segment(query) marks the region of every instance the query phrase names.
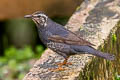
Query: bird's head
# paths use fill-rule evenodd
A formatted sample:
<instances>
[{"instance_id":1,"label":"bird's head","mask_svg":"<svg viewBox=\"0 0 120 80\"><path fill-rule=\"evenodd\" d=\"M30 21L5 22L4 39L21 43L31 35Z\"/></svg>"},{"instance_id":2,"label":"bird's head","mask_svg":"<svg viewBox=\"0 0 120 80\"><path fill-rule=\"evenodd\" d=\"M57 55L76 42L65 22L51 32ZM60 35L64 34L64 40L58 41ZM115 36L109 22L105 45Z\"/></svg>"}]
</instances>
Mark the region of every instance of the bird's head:
<instances>
[{"instance_id":1,"label":"bird's head","mask_svg":"<svg viewBox=\"0 0 120 80\"><path fill-rule=\"evenodd\" d=\"M43 13L43 12L38 11L30 15L26 15L23 17L28 18L32 18L32 19L36 24L37 25L46 26L47 24L47 22L48 16Z\"/></svg>"}]
</instances>

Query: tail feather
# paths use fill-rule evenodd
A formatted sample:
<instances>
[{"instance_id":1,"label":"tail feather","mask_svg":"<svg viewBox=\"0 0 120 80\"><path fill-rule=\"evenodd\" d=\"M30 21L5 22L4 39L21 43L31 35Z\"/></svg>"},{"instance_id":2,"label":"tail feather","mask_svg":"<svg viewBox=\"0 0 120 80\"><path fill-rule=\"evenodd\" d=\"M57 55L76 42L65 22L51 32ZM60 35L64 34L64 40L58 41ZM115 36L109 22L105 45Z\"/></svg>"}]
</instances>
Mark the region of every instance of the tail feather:
<instances>
[{"instance_id":1,"label":"tail feather","mask_svg":"<svg viewBox=\"0 0 120 80\"><path fill-rule=\"evenodd\" d=\"M73 49L73 51L76 51L72 53L78 53L85 52L85 53L94 55L108 60L114 60L115 58L115 56L111 54L102 52L95 49L89 46L79 46L73 45L72 44L71 49Z\"/></svg>"},{"instance_id":2,"label":"tail feather","mask_svg":"<svg viewBox=\"0 0 120 80\"><path fill-rule=\"evenodd\" d=\"M108 60L114 60L115 58L115 56L111 54L107 53L99 52L101 51L96 51L95 53L91 53L94 55Z\"/></svg>"}]
</instances>

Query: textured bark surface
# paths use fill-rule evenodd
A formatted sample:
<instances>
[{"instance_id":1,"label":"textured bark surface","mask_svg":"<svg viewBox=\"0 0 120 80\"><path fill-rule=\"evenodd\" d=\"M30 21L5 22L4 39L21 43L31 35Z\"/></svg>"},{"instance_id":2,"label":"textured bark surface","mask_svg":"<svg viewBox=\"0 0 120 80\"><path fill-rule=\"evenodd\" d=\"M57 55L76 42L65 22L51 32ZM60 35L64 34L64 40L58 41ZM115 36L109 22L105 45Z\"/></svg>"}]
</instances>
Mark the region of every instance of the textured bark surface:
<instances>
[{"instance_id":1,"label":"textured bark surface","mask_svg":"<svg viewBox=\"0 0 120 80\"><path fill-rule=\"evenodd\" d=\"M74 32L79 33L77 34L83 37L83 38L96 45L97 46L94 46L96 49L105 42L103 41L106 40L110 33L113 28L116 25L120 18L120 1L118 0L93 0L89 1L85 0L82 4L72 16L68 22L65 27ZM80 79L79 77L81 70L82 72L84 68L94 60L92 55L90 55L84 54L71 56L68 61L74 63L71 65L65 66L63 67L67 69L65 71L53 72L52 72L48 69L57 68L56 62L61 62L65 59L64 58L58 55L52 51L48 49L47 49L41 57L34 65L32 69L29 70L31 71L27 74L26 75L23 80L76 80ZM85 78L81 78L81 80L83 79ZM82 75L81 77L83 77Z\"/></svg>"}]
</instances>

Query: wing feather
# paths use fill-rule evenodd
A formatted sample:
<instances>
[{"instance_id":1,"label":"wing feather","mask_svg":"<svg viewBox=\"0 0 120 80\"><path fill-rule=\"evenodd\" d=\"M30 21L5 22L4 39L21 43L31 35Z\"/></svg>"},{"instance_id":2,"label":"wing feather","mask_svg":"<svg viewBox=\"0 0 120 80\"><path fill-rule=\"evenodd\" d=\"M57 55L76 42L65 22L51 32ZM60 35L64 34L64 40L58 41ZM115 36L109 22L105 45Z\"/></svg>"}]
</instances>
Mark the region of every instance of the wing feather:
<instances>
[{"instance_id":1,"label":"wing feather","mask_svg":"<svg viewBox=\"0 0 120 80\"><path fill-rule=\"evenodd\" d=\"M50 40L56 42L68 44L73 45L82 45L95 46L95 45L85 40L80 37L79 38L76 34L72 34L72 33L68 35L66 36L68 37L62 37L58 35L54 35L48 38Z\"/></svg>"}]
</instances>

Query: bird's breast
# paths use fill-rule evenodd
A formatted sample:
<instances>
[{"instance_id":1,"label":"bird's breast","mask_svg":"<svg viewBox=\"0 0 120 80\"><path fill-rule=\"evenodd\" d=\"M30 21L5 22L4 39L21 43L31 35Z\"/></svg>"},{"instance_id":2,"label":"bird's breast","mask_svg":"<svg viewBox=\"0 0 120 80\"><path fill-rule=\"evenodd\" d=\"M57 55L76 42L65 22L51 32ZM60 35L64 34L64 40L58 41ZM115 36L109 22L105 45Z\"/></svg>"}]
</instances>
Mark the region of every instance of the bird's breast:
<instances>
[{"instance_id":1,"label":"bird's breast","mask_svg":"<svg viewBox=\"0 0 120 80\"><path fill-rule=\"evenodd\" d=\"M51 34L50 32L44 29L41 30L40 28L38 31L40 39L42 42L42 43L46 45L49 41L48 38Z\"/></svg>"}]
</instances>

